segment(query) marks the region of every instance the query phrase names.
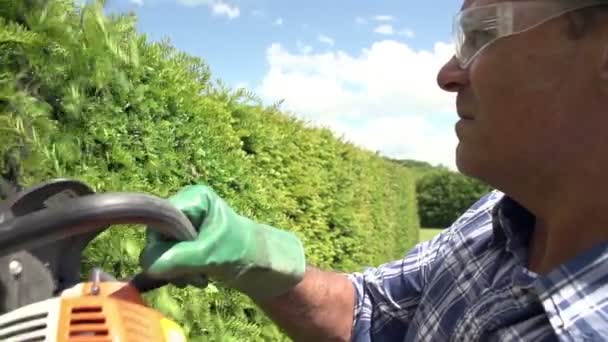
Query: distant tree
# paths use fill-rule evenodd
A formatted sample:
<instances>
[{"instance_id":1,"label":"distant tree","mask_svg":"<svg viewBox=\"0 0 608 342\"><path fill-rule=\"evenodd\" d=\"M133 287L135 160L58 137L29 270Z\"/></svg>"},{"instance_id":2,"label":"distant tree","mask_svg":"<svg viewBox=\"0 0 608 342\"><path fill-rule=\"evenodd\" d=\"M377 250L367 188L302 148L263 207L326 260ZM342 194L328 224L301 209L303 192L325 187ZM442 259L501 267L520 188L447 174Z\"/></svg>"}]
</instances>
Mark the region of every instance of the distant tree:
<instances>
[{"instance_id":1,"label":"distant tree","mask_svg":"<svg viewBox=\"0 0 608 342\"><path fill-rule=\"evenodd\" d=\"M429 169L435 167L430 164L430 163L423 161L414 160L410 159L406 159L402 160L398 160L399 163L406 166L410 167L421 168L425 168Z\"/></svg>"},{"instance_id":2,"label":"distant tree","mask_svg":"<svg viewBox=\"0 0 608 342\"><path fill-rule=\"evenodd\" d=\"M464 211L485 194L491 190L489 186L477 180L456 172L441 168L438 168L425 174L418 179L417 184L417 197L420 220L422 227L445 228L452 224Z\"/></svg>"}]
</instances>

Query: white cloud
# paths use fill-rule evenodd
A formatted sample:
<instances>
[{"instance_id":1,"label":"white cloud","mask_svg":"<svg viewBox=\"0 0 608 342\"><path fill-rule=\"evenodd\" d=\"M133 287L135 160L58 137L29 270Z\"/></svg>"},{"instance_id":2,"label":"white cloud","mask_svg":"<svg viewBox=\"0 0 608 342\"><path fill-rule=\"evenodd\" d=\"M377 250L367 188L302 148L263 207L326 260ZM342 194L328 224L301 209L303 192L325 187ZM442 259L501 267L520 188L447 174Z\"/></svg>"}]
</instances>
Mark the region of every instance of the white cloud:
<instances>
[{"instance_id":1,"label":"white cloud","mask_svg":"<svg viewBox=\"0 0 608 342\"><path fill-rule=\"evenodd\" d=\"M325 53L306 54L289 52L279 44L272 44L267 51L269 70L260 85L255 91L269 102L284 100L283 108L315 124L330 127L339 135L343 134L345 139L363 147L397 158L409 158L427 161L436 164L440 163L454 168L454 155L456 140L451 120L455 121L454 96L439 89L436 83L436 74L441 66L453 55L452 46L444 43L436 43L432 51L414 50L402 43L390 40L383 40L373 44L355 56L339 50Z\"/></svg>"},{"instance_id":2,"label":"white cloud","mask_svg":"<svg viewBox=\"0 0 608 342\"><path fill-rule=\"evenodd\" d=\"M387 35L392 35L394 32L394 30L392 26L387 24L383 24L375 28L374 31L376 33Z\"/></svg>"},{"instance_id":3,"label":"white cloud","mask_svg":"<svg viewBox=\"0 0 608 342\"><path fill-rule=\"evenodd\" d=\"M313 48L309 45L307 45L298 40L297 43L297 47L299 52L303 54L308 54L312 52L313 50Z\"/></svg>"},{"instance_id":4,"label":"white cloud","mask_svg":"<svg viewBox=\"0 0 608 342\"><path fill-rule=\"evenodd\" d=\"M280 18L280 17L276 19L273 24L277 26L279 26L283 25L283 18Z\"/></svg>"},{"instance_id":5,"label":"white cloud","mask_svg":"<svg viewBox=\"0 0 608 342\"><path fill-rule=\"evenodd\" d=\"M240 12L239 8L235 6L231 6L228 4L221 2L216 2L218 3L213 3L211 6L213 14L218 15L222 15L226 16L231 19L233 19L240 16Z\"/></svg>"},{"instance_id":6,"label":"white cloud","mask_svg":"<svg viewBox=\"0 0 608 342\"><path fill-rule=\"evenodd\" d=\"M334 40L331 38L327 36L320 34L318 36L318 40L321 42L329 45L332 46L334 45Z\"/></svg>"},{"instance_id":7,"label":"white cloud","mask_svg":"<svg viewBox=\"0 0 608 342\"><path fill-rule=\"evenodd\" d=\"M195 7L205 5L209 5L211 2L211 0L177 0L178 3L187 7Z\"/></svg>"},{"instance_id":8,"label":"white cloud","mask_svg":"<svg viewBox=\"0 0 608 342\"><path fill-rule=\"evenodd\" d=\"M400 31L399 30L398 34L401 35L405 36L409 38L413 38L415 34L411 29L404 29Z\"/></svg>"},{"instance_id":9,"label":"white cloud","mask_svg":"<svg viewBox=\"0 0 608 342\"><path fill-rule=\"evenodd\" d=\"M227 3L222 0L178 0L178 3L187 7L208 6L211 10L214 15L221 16L225 16L231 19L236 18L240 16L240 9L236 6L231 5ZM137 1L143 1L141 0L134 0Z\"/></svg>"},{"instance_id":10,"label":"white cloud","mask_svg":"<svg viewBox=\"0 0 608 342\"><path fill-rule=\"evenodd\" d=\"M375 20L380 21L393 21L394 19L394 17L389 15L378 15L374 17Z\"/></svg>"},{"instance_id":11,"label":"white cloud","mask_svg":"<svg viewBox=\"0 0 608 342\"><path fill-rule=\"evenodd\" d=\"M358 16L355 18L355 22L358 24L362 25L367 23L367 21L362 17Z\"/></svg>"},{"instance_id":12,"label":"white cloud","mask_svg":"<svg viewBox=\"0 0 608 342\"><path fill-rule=\"evenodd\" d=\"M458 139L452 130L441 130L434 126L426 119L424 114L416 115L396 117L380 117L366 120L363 124L353 126L335 119L326 121L324 125L331 128L338 136L342 136L360 146L372 151L380 151L382 154L400 159L412 159L430 162L432 164L442 164L456 170L454 155Z\"/></svg>"}]
</instances>

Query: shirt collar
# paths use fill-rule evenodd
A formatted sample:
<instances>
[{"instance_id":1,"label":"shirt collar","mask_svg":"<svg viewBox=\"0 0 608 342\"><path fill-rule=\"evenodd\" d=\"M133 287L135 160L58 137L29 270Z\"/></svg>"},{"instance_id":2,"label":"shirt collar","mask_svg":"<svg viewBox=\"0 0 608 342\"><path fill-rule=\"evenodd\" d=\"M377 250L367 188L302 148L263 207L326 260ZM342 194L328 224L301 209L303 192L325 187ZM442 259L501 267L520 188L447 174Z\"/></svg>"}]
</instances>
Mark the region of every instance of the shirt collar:
<instances>
[{"instance_id":1,"label":"shirt collar","mask_svg":"<svg viewBox=\"0 0 608 342\"><path fill-rule=\"evenodd\" d=\"M522 263L514 274L515 283L534 290L547 313L549 320L556 331L562 331L568 329L569 334L579 340L592 340L599 339L600 331L603 337L608 330L608 326L605 316L606 307L605 280L608 273L608 241L602 241L559 266L545 276L539 276L527 271L527 249L534 226L535 218L531 213L511 198L505 195L492 209L492 226L493 230L492 243L503 246L514 254Z\"/></svg>"},{"instance_id":2,"label":"shirt collar","mask_svg":"<svg viewBox=\"0 0 608 342\"><path fill-rule=\"evenodd\" d=\"M524 252L528 245L534 227L535 219L534 215L510 197L505 194L492 209L492 225L493 235L491 241L494 244L504 244L506 249L517 254ZM518 255L524 257L524 255Z\"/></svg>"},{"instance_id":3,"label":"shirt collar","mask_svg":"<svg viewBox=\"0 0 608 342\"><path fill-rule=\"evenodd\" d=\"M534 229L535 218L533 214L507 195L504 195L496 204L492 209L492 225L493 235L490 242L496 246L503 245L505 249L513 253L519 258L523 266L527 265L528 246ZM576 271L586 267L600 269L604 272L608 271L608 265L605 261L608 257L608 241L601 241L591 248L583 252L561 265L555 270L543 278L545 282L545 287L548 287L547 282L558 282L556 278L559 275L576 273Z\"/></svg>"}]
</instances>

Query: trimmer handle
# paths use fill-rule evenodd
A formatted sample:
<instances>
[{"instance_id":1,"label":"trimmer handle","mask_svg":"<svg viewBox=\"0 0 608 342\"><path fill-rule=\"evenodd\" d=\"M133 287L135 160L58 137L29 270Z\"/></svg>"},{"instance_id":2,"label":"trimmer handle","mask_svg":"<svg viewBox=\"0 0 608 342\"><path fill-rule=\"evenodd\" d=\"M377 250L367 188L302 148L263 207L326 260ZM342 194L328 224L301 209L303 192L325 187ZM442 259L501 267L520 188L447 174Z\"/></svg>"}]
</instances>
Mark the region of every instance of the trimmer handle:
<instances>
[{"instance_id":1,"label":"trimmer handle","mask_svg":"<svg viewBox=\"0 0 608 342\"><path fill-rule=\"evenodd\" d=\"M103 193L88 195L67 200L60 206L44 208L9 220L0 224L0 257L21 250L34 248L47 244L51 244L55 241L79 235L100 232L111 225L124 224L143 224L172 240L180 241L191 240L197 238L197 232L187 217L166 200L151 195L136 193ZM144 274L138 274L132 280L134 285L144 292L167 284L169 280L159 280L153 279ZM202 286L206 283L201 279L198 284Z\"/></svg>"},{"instance_id":2,"label":"trimmer handle","mask_svg":"<svg viewBox=\"0 0 608 342\"><path fill-rule=\"evenodd\" d=\"M19 216L0 225L0 255L8 254L19 250L34 248L53 241L97 231L109 225L124 224L143 224L149 226L168 238L176 240L188 240L195 239L198 234L186 216L165 200L150 195L135 193L103 193L89 195L68 200L64 202L61 206L41 209L23 216Z\"/></svg>"}]
</instances>

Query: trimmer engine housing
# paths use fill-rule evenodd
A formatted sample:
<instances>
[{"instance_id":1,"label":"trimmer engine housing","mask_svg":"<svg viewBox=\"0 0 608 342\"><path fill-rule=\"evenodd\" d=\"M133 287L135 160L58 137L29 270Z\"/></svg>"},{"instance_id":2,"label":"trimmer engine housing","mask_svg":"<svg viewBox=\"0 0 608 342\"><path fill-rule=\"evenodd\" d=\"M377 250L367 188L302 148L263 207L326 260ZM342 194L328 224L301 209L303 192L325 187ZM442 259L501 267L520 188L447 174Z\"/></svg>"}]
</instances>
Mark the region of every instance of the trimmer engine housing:
<instances>
[{"instance_id":1,"label":"trimmer engine housing","mask_svg":"<svg viewBox=\"0 0 608 342\"><path fill-rule=\"evenodd\" d=\"M168 279L153 279L143 272L129 279L119 280L99 269L94 269L87 279L81 279L81 263L82 253L87 244L111 225L142 224L174 240L194 239L197 233L185 215L163 199L140 193L107 193L97 194L85 184L74 180L58 179L19 192L0 204L0 341L29 342L39 341L68 342L116 342L120 341L179 342L186 340L184 332L179 325L144 303L141 293L169 284Z\"/></svg>"}]
</instances>

